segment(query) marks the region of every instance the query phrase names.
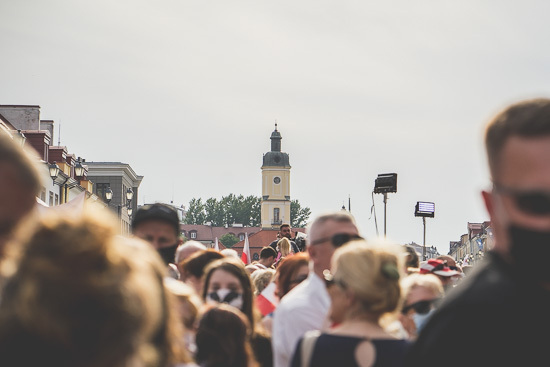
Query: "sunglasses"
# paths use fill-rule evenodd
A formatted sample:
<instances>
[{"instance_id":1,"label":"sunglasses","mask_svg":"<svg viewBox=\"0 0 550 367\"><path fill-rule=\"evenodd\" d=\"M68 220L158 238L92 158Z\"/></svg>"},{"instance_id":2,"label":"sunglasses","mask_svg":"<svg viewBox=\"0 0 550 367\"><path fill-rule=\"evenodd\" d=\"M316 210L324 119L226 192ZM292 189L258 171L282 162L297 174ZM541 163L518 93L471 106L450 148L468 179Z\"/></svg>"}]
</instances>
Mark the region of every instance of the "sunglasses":
<instances>
[{"instance_id":1,"label":"sunglasses","mask_svg":"<svg viewBox=\"0 0 550 367\"><path fill-rule=\"evenodd\" d=\"M407 314L409 310L414 309L415 313L423 315L428 313L431 309L433 304L434 303L439 299L435 299L419 301L408 306L403 307L402 312L402 314Z\"/></svg>"},{"instance_id":2,"label":"sunglasses","mask_svg":"<svg viewBox=\"0 0 550 367\"><path fill-rule=\"evenodd\" d=\"M550 215L550 192L540 191L542 190L519 190L494 183L494 191L508 196L512 198L518 208L526 214L539 216L544 215Z\"/></svg>"},{"instance_id":3,"label":"sunglasses","mask_svg":"<svg viewBox=\"0 0 550 367\"><path fill-rule=\"evenodd\" d=\"M310 243L310 245L315 245L330 241L334 247L340 247L346 243L352 240L362 240L364 239L360 236L355 234L340 233L336 234L331 237L327 237L319 239L318 239Z\"/></svg>"}]
</instances>

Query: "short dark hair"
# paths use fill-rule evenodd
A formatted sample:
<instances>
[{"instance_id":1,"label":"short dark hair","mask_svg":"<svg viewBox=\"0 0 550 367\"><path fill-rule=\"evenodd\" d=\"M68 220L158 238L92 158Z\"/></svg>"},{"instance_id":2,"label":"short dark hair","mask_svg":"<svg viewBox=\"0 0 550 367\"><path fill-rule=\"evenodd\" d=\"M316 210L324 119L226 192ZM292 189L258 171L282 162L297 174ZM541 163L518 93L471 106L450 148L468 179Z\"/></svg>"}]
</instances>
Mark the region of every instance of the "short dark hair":
<instances>
[{"instance_id":1,"label":"short dark hair","mask_svg":"<svg viewBox=\"0 0 550 367\"><path fill-rule=\"evenodd\" d=\"M180 234L179 217L176 210L171 206L166 204L160 203L151 204L145 205L139 208L138 209L133 219L132 224L132 229L134 229L141 223L151 220L156 220L165 222L173 226L177 236L181 235Z\"/></svg>"},{"instance_id":2,"label":"short dark hair","mask_svg":"<svg viewBox=\"0 0 550 367\"><path fill-rule=\"evenodd\" d=\"M192 275L198 278L202 278L205 267L212 261L224 258L224 255L216 250L212 249L208 249L204 250L200 250L194 253L188 258L183 260L178 264L181 268L183 272L182 276L185 277L189 275Z\"/></svg>"},{"instance_id":3,"label":"short dark hair","mask_svg":"<svg viewBox=\"0 0 550 367\"><path fill-rule=\"evenodd\" d=\"M291 228L290 224L281 224L280 226L280 230L281 230L285 227L287 227Z\"/></svg>"},{"instance_id":4,"label":"short dark hair","mask_svg":"<svg viewBox=\"0 0 550 367\"><path fill-rule=\"evenodd\" d=\"M265 248L264 246L260 252L260 258L266 259L270 257L277 257L277 252L270 246L266 246Z\"/></svg>"},{"instance_id":5,"label":"short dark hair","mask_svg":"<svg viewBox=\"0 0 550 367\"><path fill-rule=\"evenodd\" d=\"M520 101L507 107L493 118L488 125L485 134L485 142L489 165L492 174L494 178L499 161L499 156L508 139L513 136L532 138L546 136L550 136L550 99L543 98Z\"/></svg>"}]
</instances>

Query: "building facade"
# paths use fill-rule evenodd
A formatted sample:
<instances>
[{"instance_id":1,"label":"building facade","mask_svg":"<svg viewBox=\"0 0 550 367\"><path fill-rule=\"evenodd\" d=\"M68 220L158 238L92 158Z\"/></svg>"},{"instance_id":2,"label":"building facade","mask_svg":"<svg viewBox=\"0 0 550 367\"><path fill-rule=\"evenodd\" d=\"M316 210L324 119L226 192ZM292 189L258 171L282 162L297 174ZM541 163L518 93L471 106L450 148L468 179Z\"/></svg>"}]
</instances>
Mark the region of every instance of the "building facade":
<instances>
[{"instance_id":1,"label":"building facade","mask_svg":"<svg viewBox=\"0 0 550 367\"><path fill-rule=\"evenodd\" d=\"M131 216L137 209L137 200L140 186L143 176L138 176L129 164L118 162L86 162L88 169L88 177L94 184L94 193L106 203L110 209L120 218L121 234L127 234L131 233ZM128 200L127 196L129 189L132 194L131 200ZM108 192L110 192L112 196L109 201Z\"/></svg>"},{"instance_id":2,"label":"building facade","mask_svg":"<svg viewBox=\"0 0 550 367\"><path fill-rule=\"evenodd\" d=\"M262 174L262 190L261 213L261 225L262 229L273 229L278 228L281 224L286 223L290 224L291 220L290 215L290 207L291 203L290 196L290 170L289 155L281 151L281 143L282 137L275 123L275 129L271 135L271 150L263 155Z\"/></svg>"}]
</instances>

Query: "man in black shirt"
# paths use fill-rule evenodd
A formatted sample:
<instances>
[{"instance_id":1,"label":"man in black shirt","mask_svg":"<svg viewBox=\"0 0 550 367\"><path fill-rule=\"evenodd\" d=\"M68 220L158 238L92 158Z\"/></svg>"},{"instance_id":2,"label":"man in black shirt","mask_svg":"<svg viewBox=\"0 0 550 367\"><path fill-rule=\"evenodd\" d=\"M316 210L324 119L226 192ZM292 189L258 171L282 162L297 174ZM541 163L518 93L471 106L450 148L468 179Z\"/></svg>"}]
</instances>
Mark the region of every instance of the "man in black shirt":
<instances>
[{"instance_id":1,"label":"man in black shirt","mask_svg":"<svg viewBox=\"0 0 550 367\"><path fill-rule=\"evenodd\" d=\"M550 269L548 265L550 258L550 99L537 99L520 102L505 109L490 122L486 131L485 141L493 186L491 191L483 192L483 197L490 216L495 241L493 249L487 253L484 262L476 267L470 275L446 296L442 304L429 320L410 352L407 366L548 366L548 358L550 319Z\"/></svg>"},{"instance_id":2,"label":"man in black shirt","mask_svg":"<svg viewBox=\"0 0 550 367\"><path fill-rule=\"evenodd\" d=\"M291 228L289 224L283 224L280 226L280 230L278 234L278 238L272 242L271 242L269 246L270 246L277 251L277 244L279 240L283 237L285 237L289 239L294 253L298 253L300 251L299 250L295 242L291 238Z\"/></svg>"}]
</instances>

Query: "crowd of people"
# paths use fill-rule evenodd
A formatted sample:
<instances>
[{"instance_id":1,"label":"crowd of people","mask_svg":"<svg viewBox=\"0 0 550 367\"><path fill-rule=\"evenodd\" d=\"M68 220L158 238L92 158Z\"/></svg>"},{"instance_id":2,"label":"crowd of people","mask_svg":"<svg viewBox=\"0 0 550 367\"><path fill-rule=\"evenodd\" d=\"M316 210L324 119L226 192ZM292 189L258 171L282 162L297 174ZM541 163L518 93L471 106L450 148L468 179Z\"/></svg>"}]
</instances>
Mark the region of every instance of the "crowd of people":
<instances>
[{"instance_id":1,"label":"crowd of people","mask_svg":"<svg viewBox=\"0 0 550 367\"><path fill-rule=\"evenodd\" d=\"M87 206L82 212L70 214L54 211L36 213L35 197L41 186L35 160L8 137L0 134L0 359L5 366L94 366L169 367L432 366L545 365L546 330L550 327L550 279L546 264L550 249L550 99L538 99L518 102L502 111L488 124L485 137L493 188L483 193L495 238L494 246L479 265L467 272L448 254L423 261L413 247L363 237L349 211L338 211L317 215L307 227L305 248L296 244L290 224L280 226L278 238L261 248L259 260L245 265L235 251L217 251L199 242L181 239L177 212L169 205L157 203L140 207L133 217L131 237L118 234L114 214L99 206Z\"/></svg>"}]
</instances>

